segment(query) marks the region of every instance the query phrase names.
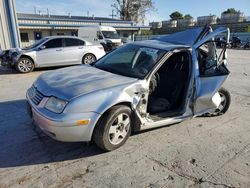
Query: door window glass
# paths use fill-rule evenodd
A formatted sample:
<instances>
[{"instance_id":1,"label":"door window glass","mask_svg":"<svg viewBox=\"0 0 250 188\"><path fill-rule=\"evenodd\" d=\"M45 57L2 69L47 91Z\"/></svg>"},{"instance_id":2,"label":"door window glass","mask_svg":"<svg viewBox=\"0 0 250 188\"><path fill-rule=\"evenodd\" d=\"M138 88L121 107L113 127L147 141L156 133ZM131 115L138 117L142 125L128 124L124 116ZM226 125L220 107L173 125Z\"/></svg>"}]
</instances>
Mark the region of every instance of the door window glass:
<instances>
[{"instance_id":1,"label":"door window glass","mask_svg":"<svg viewBox=\"0 0 250 188\"><path fill-rule=\"evenodd\" d=\"M76 39L69 38L65 38L65 45L66 47L75 46L80 46L84 45L84 42L80 40Z\"/></svg>"},{"instance_id":2,"label":"door window glass","mask_svg":"<svg viewBox=\"0 0 250 188\"><path fill-rule=\"evenodd\" d=\"M101 32L99 31L97 31L97 38L100 40L104 39L103 38L103 36Z\"/></svg>"},{"instance_id":3,"label":"door window glass","mask_svg":"<svg viewBox=\"0 0 250 188\"><path fill-rule=\"evenodd\" d=\"M48 48L57 48L62 47L62 39L53 39L51 40L46 43L45 42L45 47Z\"/></svg>"}]
</instances>

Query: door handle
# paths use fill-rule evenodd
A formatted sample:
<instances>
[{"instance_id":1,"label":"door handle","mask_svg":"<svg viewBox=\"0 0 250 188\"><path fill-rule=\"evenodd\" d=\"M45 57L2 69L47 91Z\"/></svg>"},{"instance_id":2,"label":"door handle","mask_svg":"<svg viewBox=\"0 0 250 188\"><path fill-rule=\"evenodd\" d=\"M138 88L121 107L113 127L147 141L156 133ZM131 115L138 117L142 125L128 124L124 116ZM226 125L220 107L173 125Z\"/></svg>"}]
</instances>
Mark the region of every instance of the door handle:
<instances>
[{"instance_id":1,"label":"door handle","mask_svg":"<svg viewBox=\"0 0 250 188\"><path fill-rule=\"evenodd\" d=\"M78 47L78 49L83 49L85 47Z\"/></svg>"},{"instance_id":2,"label":"door handle","mask_svg":"<svg viewBox=\"0 0 250 188\"><path fill-rule=\"evenodd\" d=\"M62 51L62 49L58 49L55 51Z\"/></svg>"}]
</instances>

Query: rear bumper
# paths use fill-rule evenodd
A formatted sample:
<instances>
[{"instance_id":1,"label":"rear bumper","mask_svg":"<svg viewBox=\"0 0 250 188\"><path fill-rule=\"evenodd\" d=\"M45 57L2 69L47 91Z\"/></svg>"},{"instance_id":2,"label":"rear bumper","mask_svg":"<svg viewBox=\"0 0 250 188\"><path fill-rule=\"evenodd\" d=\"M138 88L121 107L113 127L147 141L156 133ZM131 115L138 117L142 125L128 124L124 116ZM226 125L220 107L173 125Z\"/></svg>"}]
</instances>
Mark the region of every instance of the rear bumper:
<instances>
[{"instance_id":1,"label":"rear bumper","mask_svg":"<svg viewBox=\"0 0 250 188\"><path fill-rule=\"evenodd\" d=\"M27 108L28 112L33 120L34 124L40 128L44 133L54 139L59 141L70 142L89 141L91 140L93 131L96 123L99 117L99 114L93 112L89 113L85 113L75 114L71 116L66 117L60 120L61 119L51 119L47 117L36 109L37 108L32 107L28 101L27 103ZM80 120L81 119L90 119L90 123L87 125L76 125L76 121Z\"/></svg>"}]
</instances>

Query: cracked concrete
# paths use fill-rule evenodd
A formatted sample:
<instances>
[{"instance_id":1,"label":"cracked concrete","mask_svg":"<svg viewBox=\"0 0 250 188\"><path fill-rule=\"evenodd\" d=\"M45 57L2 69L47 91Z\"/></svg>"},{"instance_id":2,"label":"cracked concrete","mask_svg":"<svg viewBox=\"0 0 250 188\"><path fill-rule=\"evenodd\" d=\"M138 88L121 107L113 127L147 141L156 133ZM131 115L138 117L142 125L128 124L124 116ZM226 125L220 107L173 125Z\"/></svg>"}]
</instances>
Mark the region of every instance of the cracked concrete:
<instances>
[{"instance_id":1,"label":"cracked concrete","mask_svg":"<svg viewBox=\"0 0 250 188\"><path fill-rule=\"evenodd\" d=\"M225 115L218 117L201 117L171 126L148 131L131 136L127 143L121 148L112 152L104 153L93 144L79 143L63 143L52 140L41 132L38 128L33 126L31 121L26 113L25 102L25 91L42 72L51 70L38 70L29 74L18 74L0 67L0 143L0 188L15 187L49 187L53 188L60 187L152 187L219 187L223 188L240 187L246 188L250 187L250 81L250 51L229 50L229 67L231 74L224 86L232 93L232 103L230 109Z\"/></svg>"}]
</instances>

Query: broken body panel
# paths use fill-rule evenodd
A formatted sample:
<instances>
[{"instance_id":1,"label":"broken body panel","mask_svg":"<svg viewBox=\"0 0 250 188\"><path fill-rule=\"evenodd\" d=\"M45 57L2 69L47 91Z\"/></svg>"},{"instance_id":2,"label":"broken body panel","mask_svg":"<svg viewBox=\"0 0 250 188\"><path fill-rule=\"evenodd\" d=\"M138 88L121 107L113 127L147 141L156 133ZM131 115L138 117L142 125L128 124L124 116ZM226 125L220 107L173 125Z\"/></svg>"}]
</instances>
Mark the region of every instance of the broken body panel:
<instances>
[{"instance_id":1,"label":"broken body panel","mask_svg":"<svg viewBox=\"0 0 250 188\"><path fill-rule=\"evenodd\" d=\"M223 67L221 72L217 72L217 74L211 75L200 75L199 64L197 54L197 50L201 45L206 43L210 41L214 41L214 37L222 33L226 33L227 37L227 43L229 43L230 32L228 28L219 28L214 31L210 28L204 29L198 28L178 33L164 37L159 38L158 40L172 43L176 41L177 44L192 45L189 50L192 55L192 70L191 77L185 101L185 109L183 114L179 116L162 118L162 119L155 121L147 117L141 118L140 116L140 120L142 120L140 129L142 130L149 129L171 124L178 123L182 121L190 118L194 116L198 116L209 112L213 112L219 105L221 101L218 91L228 76L229 72L226 67L227 59L227 52L225 47L224 55L223 53L220 61L215 53L214 56L216 63L217 68L219 69L219 66ZM175 52L181 50L186 50L186 48L180 48L177 50L173 50L170 54L170 52L159 62L159 66L153 71L148 80L150 80L151 77L167 59L169 57ZM148 109L145 106L144 109ZM204 32L204 35L201 33Z\"/></svg>"}]
</instances>

